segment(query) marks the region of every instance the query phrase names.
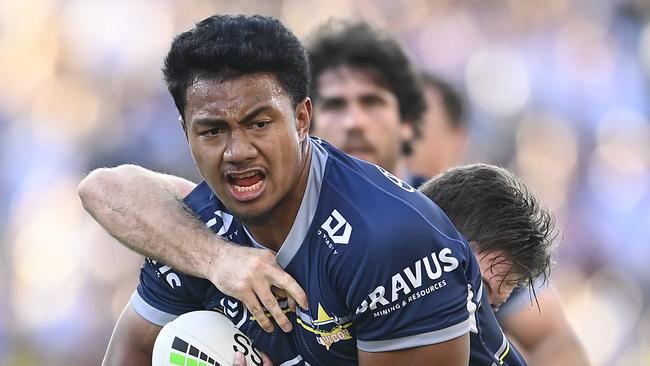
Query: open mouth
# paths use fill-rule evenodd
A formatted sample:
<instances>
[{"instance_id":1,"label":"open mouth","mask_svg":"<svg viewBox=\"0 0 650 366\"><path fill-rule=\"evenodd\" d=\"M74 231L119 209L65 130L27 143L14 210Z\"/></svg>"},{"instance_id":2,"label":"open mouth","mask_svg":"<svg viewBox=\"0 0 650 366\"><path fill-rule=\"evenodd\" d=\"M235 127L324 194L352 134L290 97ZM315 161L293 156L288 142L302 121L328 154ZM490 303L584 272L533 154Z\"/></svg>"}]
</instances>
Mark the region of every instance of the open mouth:
<instances>
[{"instance_id":1,"label":"open mouth","mask_svg":"<svg viewBox=\"0 0 650 366\"><path fill-rule=\"evenodd\" d=\"M262 191L265 175L261 170L256 169L252 169L241 172L233 172L226 175L229 188L234 197L238 200L243 201L251 200L257 198Z\"/></svg>"}]
</instances>

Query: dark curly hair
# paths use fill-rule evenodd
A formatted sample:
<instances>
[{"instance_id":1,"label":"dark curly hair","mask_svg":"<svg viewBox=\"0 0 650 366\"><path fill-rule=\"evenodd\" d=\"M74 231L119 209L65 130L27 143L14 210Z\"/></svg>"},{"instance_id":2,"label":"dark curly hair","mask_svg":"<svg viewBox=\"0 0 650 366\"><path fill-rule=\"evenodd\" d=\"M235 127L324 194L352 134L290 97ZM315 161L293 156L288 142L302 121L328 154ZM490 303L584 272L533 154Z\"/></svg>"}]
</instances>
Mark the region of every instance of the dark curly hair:
<instances>
[{"instance_id":1,"label":"dark curly hair","mask_svg":"<svg viewBox=\"0 0 650 366\"><path fill-rule=\"evenodd\" d=\"M192 29L176 36L164 61L163 74L169 90L181 115L183 115L186 101L186 91L198 78L219 78L225 80L236 78L246 74L262 72L274 75L282 87L291 98L294 106L308 96L310 77L308 56L305 49L295 35L278 20L268 16L214 15L201 21Z\"/></svg>"},{"instance_id":2,"label":"dark curly hair","mask_svg":"<svg viewBox=\"0 0 650 366\"><path fill-rule=\"evenodd\" d=\"M509 273L516 273L520 285L532 286L534 280L541 277L545 281L550 271L551 258L550 249L553 241L557 235L554 217L549 211L541 207L538 201L529 191L521 180L508 170L495 166L484 164L476 164L449 169L421 186L419 190L441 208L467 240L475 244L478 252L502 250L507 258L495 258L491 265L507 260L513 262Z\"/></svg>"},{"instance_id":3,"label":"dark curly hair","mask_svg":"<svg viewBox=\"0 0 650 366\"><path fill-rule=\"evenodd\" d=\"M312 88L310 94L313 100L318 100L318 79L323 72L332 69L342 66L348 66L355 69L371 71L381 85L392 92L398 100L400 117L403 121L412 122L417 135L422 116L426 108L426 103L417 73L398 43L387 35L373 29L366 23L329 22L316 30L310 37L308 44L312 73Z\"/></svg>"}]
</instances>

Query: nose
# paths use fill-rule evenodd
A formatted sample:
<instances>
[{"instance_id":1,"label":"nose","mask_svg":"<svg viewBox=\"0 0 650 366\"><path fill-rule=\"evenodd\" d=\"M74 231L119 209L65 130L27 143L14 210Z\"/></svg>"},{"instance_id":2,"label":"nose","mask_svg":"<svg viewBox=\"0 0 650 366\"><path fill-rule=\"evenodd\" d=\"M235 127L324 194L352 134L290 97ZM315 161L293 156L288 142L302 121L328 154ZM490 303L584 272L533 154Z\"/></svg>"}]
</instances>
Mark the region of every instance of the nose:
<instances>
[{"instance_id":1,"label":"nose","mask_svg":"<svg viewBox=\"0 0 650 366\"><path fill-rule=\"evenodd\" d=\"M364 130L367 123L368 117L362 107L357 103L351 103L342 117L343 123L345 130L351 130L360 131Z\"/></svg>"},{"instance_id":2,"label":"nose","mask_svg":"<svg viewBox=\"0 0 650 366\"><path fill-rule=\"evenodd\" d=\"M235 129L228 138L226 147L224 151L224 161L230 163L239 163L256 157L257 151L255 147L251 142L245 131L239 129Z\"/></svg>"}]
</instances>

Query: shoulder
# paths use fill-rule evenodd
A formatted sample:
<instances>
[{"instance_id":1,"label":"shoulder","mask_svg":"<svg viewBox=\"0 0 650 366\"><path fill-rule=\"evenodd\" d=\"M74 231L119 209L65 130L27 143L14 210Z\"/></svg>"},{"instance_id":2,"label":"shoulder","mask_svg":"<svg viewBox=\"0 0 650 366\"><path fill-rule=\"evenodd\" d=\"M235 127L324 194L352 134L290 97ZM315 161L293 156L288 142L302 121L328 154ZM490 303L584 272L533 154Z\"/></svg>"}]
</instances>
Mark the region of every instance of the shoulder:
<instances>
[{"instance_id":1,"label":"shoulder","mask_svg":"<svg viewBox=\"0 0 650 366\"><path fill-rule=\"evenodd\" d=\"M194 188L183 200L186 205L196 213L200 215L200 213L213 207L214 201L216 198L214 194L210 188L204 180Z\"/></svg>"},{"instance_id":2,"label":"shoulder","mask_svg":"<svg viewBox=\"0 0 650 366\"><path fill-rule=\"evenodd\" d=\"M377 279L389 274L395 275L398 281L402 270L410 268L414 271L424 269L428 264L449 262L448 270L454 267L463 272L467 266L471 252L465 240L438 206L412 187L380 167L348 156L330 146L325 142L320 142L328 156L319 198L319 206L314 224L319 236L335 247L337 255L332 268L336 283L345 289L353 282L359 283L373 277ZM350 271L358 272L350 276Z\"/></svg>"},{"instance_id":3,"label":"shoulder","mask_svg":"<svg viewBox=\"0 0 650 366\"><path fill-rule=\"evenodd\" d=\"M328 155L319 201L318 219L323 222L318 222L321 229L330 232L331 236L342 235L344 231L338 232L344 228L349 232L345 236L351 248L363 247L365 243L372 243L372 252L377 253L394 252L399 244L400 248L420 247L424 241L426 247L439 245L463 248L468 245L447 217L438 206L411 186L379 166L353 158L333 148L322 142Z\"/></svg>"}]
</instances>

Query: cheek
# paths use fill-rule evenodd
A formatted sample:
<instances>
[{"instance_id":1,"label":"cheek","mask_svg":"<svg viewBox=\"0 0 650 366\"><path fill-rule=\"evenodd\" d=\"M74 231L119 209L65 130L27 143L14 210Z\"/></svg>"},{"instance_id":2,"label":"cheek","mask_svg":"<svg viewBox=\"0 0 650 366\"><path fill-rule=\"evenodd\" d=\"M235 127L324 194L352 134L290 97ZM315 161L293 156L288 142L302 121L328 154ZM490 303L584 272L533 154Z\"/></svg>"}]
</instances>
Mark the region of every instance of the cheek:
<instances>
[{"instance_id":1,"label":"cheek","mask_svg":"<svg viewBox=\"0 0 650 366\"><path fill-rule=\"evenodd\" d=\"M298 133L296 130L283 130L275 133L272 139L267 139L258 143L258 150L264 152L263 155L266 155L266 158L269 163L274 165L273 169L274 169L276 176L283 177L287 175L281 173L290 167L291 162L296 161L298 153L300 150L300 143ZM279 170L280 174L276 174Z\"/></svg>"},{"instance_id":2,"label":"cheek","mask_svg":"<svg viewBox=\"0 0 650 366\"><path fill-rule=\"evenodd\" d=\"M208 147L201 144L193 143L195 144L190 144L190 148L192 156L199 170L204 177L206 176L206 173L211 173L217 168L221 161L222 157L222 149L215 147Z\"/></svg>"},{"instance_id":3,"label":"cheek","mask_svg":"<svg viewBox=\"0 0 650 366\"><path fill-rule=\"evenodd\" d=\"M331 113L321 113L317 115L315 122L315 127L314 129L315 135L319 136L327 140L331 140L331 136L337 136L336 130L339 128L340 123L335 123L336 119L331 116Z\"/></svg>"},{"instance_id":4,"label":"cheek","mask_svg":"<svg viewBox=\"0 0 650 366\"><path fill-rule=\"evenodd\" d=\"M400 140L403 133L401 120L399 115L396 110L385 108L378 111L374 115L372 123L377 127L374 129L379 134L389 137L393 140Z\"/></svg>"}]
</instances>

